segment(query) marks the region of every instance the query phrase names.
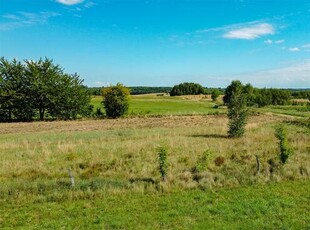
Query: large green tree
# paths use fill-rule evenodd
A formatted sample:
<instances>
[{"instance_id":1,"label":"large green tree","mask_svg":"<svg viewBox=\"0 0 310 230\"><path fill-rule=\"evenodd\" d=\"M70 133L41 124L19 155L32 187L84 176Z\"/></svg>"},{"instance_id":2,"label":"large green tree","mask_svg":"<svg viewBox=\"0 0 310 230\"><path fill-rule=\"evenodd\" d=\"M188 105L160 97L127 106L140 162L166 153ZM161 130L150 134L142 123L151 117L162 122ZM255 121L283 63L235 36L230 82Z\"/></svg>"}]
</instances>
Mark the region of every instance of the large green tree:
<instances>
[{"instance_id":1,"label":"large green tree","mask_svg":"<svg viewBox=\"0 0 310 230\"><path fill-rule=\"evenodd\" d=\"M55 97L53 98L53 102L50 107L50 114L55 117L59 119L76 119L78 115L87 116L91 114L92 110L92 105L89 104L90 98L89 92L86 87L82 84L84 80L81 80L77 74L68 75L70 74L64 74L60 80L59 85L55 90Z\"/></svg>"},{"instance_id":2,"label":"large green tree","mask_svg":"<svg viewBox=\"0 0 310 230\"><path fill-rule=\"evenodd\" d=\"M0 104L1 116L0 121L11 121L14 117L18 117L18 119L23 121L31 119L32 112L29 108L28 94L23 93L27 90L27 86L24 82L25 78L24 80L25 69L23 64L15 59L11 63L2 57L0 60L0 74L1 78L0 93Z\"/></svg>"},{"instance_id":3,"label":"large green tree","mask_svg":"<svg viewBox=\"0 0 310 230\"><path fill-rule=\"evenodd\" d=\"M29 93L31 98L32 108L39 112L39 120L44 120L46 111L54 106L54 104L58 102L54 99L57 98L57 89L62 88L61 80L64 76L63 70L57 65L53 64L52 60L46 58L45 60L41 59L38 61L26 61L26 70L25 74L26 80L29 85Z\"/></svg>"},{"instance_id":4,"label":"large green tree","mask_svg":"<svg viewBox=\"0 0 310 230\"><path fill-rule=\"evenodd\" d=\"M90 113L91 109L89 104L90 100L90 96L83 83L77 74L70 75L65 73L59 65L55 65L52 60L47 58L36 61L25 60L24 64L15 60L10 62L1 57L0 62L0 107L1 121L28 121L36 119L43 121L47 117L55 119L75 119L78 114L85 115Z\"/></svg>"}]
</instances>

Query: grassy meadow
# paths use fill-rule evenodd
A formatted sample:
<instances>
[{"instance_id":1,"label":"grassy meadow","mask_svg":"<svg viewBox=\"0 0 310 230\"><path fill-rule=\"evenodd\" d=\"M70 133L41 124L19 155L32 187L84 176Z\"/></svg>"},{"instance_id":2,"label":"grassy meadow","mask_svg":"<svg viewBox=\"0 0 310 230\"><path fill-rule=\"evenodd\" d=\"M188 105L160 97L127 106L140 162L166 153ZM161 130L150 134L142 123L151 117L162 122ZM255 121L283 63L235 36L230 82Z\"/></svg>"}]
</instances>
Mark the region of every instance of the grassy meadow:
<instances>
[{"instance_id":1,"label":"grassy meadow","mask_svg":"<svg viewBox=\"0 0 310 230\"><path fill-rule=\"evenodd\" d=\"M212 102L210 96L203 95L191 96L185 96L171 97L166 95L160 94L149 94L145 95L134 95L130 97L130 105L129 109L128 116L151 116L184 115L197 115L220 114L224 114L226 111L226 109L222 107L215 108L216 103ZM98 108L103 108L102 103L101 105L102 97L100 96L96 96L92 98L92 103L94 106L94 111Z\"/></svg>"},{"instance_id":2,"label":"grassy meadow","mask_svg":"<svg viewBox=\"0 0 310 230\"><path fill-rule=\"evenodd\" d=\"M238 139L227 139L227 121L225 107L214 108L214 103L207 97L171 97L152 95L131 97L129 117L119 119L109 119L22 123L0 123L0 229L7 229L190 229L310 229L310 208L310 148L309 107L271 107L253 110L246 128L246 135ZM294 152L285 165L278 164L279 152L278 143L274 133L274 127L281 122L288 129L288 141ZM162 183L158 168L158 150L159 146L166 146L168 153L168 180ZM206 151L208 151L207 168L196 173L195 168ZM71 186L68 169L72 171L75 181L75 187ZM101 97L95 97L92 101L96 108L100 106Z\"/></svg>"}]
</instances>

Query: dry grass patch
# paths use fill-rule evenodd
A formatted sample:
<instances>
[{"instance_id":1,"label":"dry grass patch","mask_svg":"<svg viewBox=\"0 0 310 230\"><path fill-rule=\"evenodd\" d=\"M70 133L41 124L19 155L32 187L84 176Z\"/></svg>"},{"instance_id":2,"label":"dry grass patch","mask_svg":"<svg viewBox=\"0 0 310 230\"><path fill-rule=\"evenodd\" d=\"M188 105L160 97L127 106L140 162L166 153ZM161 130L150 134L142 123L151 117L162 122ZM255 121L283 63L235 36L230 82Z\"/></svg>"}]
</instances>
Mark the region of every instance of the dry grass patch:
<instances>
[{"instance_id":1,"label":"dry grass patch","mask_svg":"<svg viewBox=\"0 0 310 230\"><path fill-rule=\"evenodd\" d=\"M274 124L288 119L280 117L263 115L251 117L247 126L247 131L245 137L238 139L227 139L227 118L223 116L183 116L152 118L137 118L110 120L98 120L47 122L0 124L1 129L0 142L0 179L3 184L10 183L15 180L20 180L31 184L33 180L53 181L64 180L68 181L67 169L71 168L78 184L84 181L91 181L97 178L104 180L130 182L129 189L145 189L144 185L154 189L158 186L146 181L160 181L160 176L158 171L157 152L158 146L165 144L168 148L168 160L169 164L167 189L186 189L244 185L258 182L262 183L274 180L288 180L309 177L310 169L309 149L310 137L302 127L289 125L289 140L296 153L284 167L271 173L271 167L268 160L277 158L278 150L277 141L274 135ZM193 176L191 169L196 165L198 158L207 150L213 151L204 172ZM257 176L255 154L259 157L261 165L260 171Z\"/></svg>"}]
</instances>

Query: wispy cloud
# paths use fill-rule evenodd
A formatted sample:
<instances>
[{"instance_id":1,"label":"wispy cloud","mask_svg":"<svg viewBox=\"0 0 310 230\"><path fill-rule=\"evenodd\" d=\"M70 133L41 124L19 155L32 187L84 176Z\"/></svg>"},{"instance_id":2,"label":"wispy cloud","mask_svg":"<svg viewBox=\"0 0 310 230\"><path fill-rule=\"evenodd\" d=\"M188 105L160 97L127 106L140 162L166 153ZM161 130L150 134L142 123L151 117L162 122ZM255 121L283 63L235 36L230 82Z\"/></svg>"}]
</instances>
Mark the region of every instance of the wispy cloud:
<instances>
[{"instance_id":1,"label":"wispy cloud","mask_svg":"<svg viewBox=\"0 0 310 230\"><path fill-rule=\"evenodd\" d=\"M96 5L97 5L97 4L91 1L87 2L84 4L85 9L86 8L90 8Z\"/></svg>"},{"instance_id":2,"label":"wispy cloud","mask_svg":"<svg viewBox=\"0 0 310 230\"><path fill-rule=\"evenodd\" d=\"M273 43L280 44L285 42L285 40L284 40L278 40Z\"/></svg>"},{"instance_id":3,"label":"wispy cloud","mask_svg":"<svg viewBox=\"0 0 310 230\"><path fill-rule=\"evenodd\" d=\"M78 3L74 4L69 4L71 5L66 4L66 6L64 8L75 17L82 17L82 13L86 10L87 10L98 4L93 1L89 0L88 1L84 0ZM55 0L57 1L59 0ZM81 4L82 3L84 4ZM78 4L80 5L77 5Z\"/></svg>"},{"instance_id":4,"label":"wispy cloud","mask_svg":"<svg viewBox=\"0 0 310 230\"><path fill-rule=\"evenodd\" d=\"M273 35L276 31L276 27L270 23L266 22L270 20L259 20L242 23L231 24L218 27L208 28L196 30L197 31L187 32L183 34L171 35L168 39L169 41L174 43L177 45L197 45L213 43L217 39L220 37L226 39L234 39L251 40L267 35ZM265 41L267 44L276 43L281 43L285 41L283 40L273 41L269 39Z\"/></svg>"},{"instance_id":5,"label":"wispy cloud","mask_svg":"<svg viewBox=\"0 0 310 230\"><path fill-rule=\"evenodd\" d=\"M266 44L270 44L268 45L273 44L281 44L285 42L285 40L274 40L276 41L269 39L268 39L263 42Z\"/></svg>"},{"instance_id":6,"label":"wispy cloud","mask_svg":"<svg viewBox=\"0 0 310 230\"><path fill-rule=\"evenodd\" d=\"M280 49L285 50L286 50L290 52L310 52L310 44L303 44L305 45L301 45L293 47L283 47Z\"/></svg>"},{"instance_id":7,"label":"wispy cloud","mask_svg":"<svg viewBox=\"0 0 310 230\"><path fill-rule=\"evenodd\" d=\"M289 48L287 49L291 52L299 52L300 50L300 48L296 47L291 47L293 48Z\"/></svg>"},{"instance_id":8,"label":"wispy cloud","mask_svg":"<svg viewBox=\"0 0 310 230\"><path fill-rule=\"evenodd\" d=\"M5 30L10 30L23 27L27 27L36 25L40 24L44 24L48 22L49 18L55 17L60 15L60 14L53 12L43 12L37 13L23 12L19 12L15 14L8 14L0 16L5 20L2 22L0 22L0 30L4 31Z\"/></svg>"},{"instance_id":9,"label":"wispy cloud","mask_svg":"<svg viewBox=\"0 0 310 230\"><path fill-rule=\"evenodd\" d=\"M68 6L73 5L80 4L85 1L83 0L56 0L56 2L66 5L70 5Z\"/></svg>"},{"instance_id":10,"label":"wispy cloud","mask_svg":"<svg viewBox=\"0 0 310 230\"><path fill-rule=\"evenodd\" d=\"M251 40L267 35L271 35L275 33L275 29L274 26L268 23L258 23L260 24L256 24L238 28L237 29L233 29L229 31L223 35L224 38L233 39L240 39Z\"/></svg>"},{"instance_id":11,"label":"wispy cloud","mask_svg":"<svg viewBox=\"0 0 310 230\"><path fill-rule=\"evenodd\" d=\"M260 87L277 87L288 88L292 87L297 88L301 88L310 86L310 58L301 62L288 65L286 67L282 67L274 69L260 71L249 73L240 74L231 76L235 79L239 79L246 83L249 82L254 85Z\"/></svg>"},{"instance_id":12,"label":"wispy cloud","mask_svg":"<svg viewBox=\"0 0 310 230\"><path fill-rule=\"evenodd\" d=\"M274 42L272 40L268 39L263 42L267 44L272 44Z\"/></svg>"}]
</instances>

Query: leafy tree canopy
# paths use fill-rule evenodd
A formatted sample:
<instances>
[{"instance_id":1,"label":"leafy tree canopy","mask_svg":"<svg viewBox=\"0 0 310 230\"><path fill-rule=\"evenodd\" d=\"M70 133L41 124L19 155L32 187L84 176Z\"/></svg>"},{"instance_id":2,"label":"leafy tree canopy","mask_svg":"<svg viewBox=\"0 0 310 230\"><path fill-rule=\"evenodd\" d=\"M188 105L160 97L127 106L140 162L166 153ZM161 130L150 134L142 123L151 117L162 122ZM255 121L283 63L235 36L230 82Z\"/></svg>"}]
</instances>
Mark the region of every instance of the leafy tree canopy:
<instances>
[{"instance_id":1,"label":"leafy tree canopy","mask_svg":"<svg viewBox=\"0 0 310 230\"><path fill-rule=\"evenodd\" d=\"M200 84L194 83L190 83L186 82L178 85L175 85L170 92L170 96L188 95L197 95L202 94L204 93L204 89Z\"/></svg>"},{"instance_id":2,"label":"leafy tree canopy","mask_svg":"<svg viewBox=\"0 0 310 230\"><path fill-rule=\"evenodd\" d=\"M103 103L106 113L107 117L112 118L116 118L122 116L128 111L129 105L129 97L130 93L129 89L120 83L116 84L118 85L108 87L103 89L102 93L103 99L102 103Z\"/></svg>"},{"instance_id":3,"label":"leafy tree canopy","mask_svg":"<svg viewBox=\"0 0 310 230\"><path fill-rule=\"evenodd\" d=\"M91 112L90 97L83 83L77 74L72 75L65 73L59 65L55 65L52 60L47 58L36 61L25 60L24 63L14 60L10 62L1 57L0 62L0 121L24 121L39 120L43 121L47 118L52 119L76 119L78 114L82 115L86 115Z\"/></svg>"}]
</instances>

